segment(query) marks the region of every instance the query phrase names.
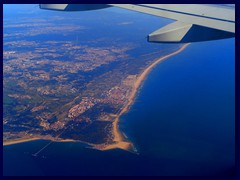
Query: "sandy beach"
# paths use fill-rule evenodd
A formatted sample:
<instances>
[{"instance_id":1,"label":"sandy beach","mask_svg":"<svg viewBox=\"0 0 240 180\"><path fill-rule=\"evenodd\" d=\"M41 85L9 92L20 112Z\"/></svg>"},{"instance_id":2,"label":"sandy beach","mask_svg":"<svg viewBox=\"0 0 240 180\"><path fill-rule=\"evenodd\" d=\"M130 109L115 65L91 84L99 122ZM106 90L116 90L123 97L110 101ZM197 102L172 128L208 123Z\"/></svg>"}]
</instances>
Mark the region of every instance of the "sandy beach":
<instances>
[{"instance_id":1,"label":"sandy beach","mask_svg":"<svg viewBox=\"0 0 240 180\"><path fill-rule=\"evenodd\" d=\"M8 142L3 142L3 146L6 146L20 143L27 142L31 141L40 140L40 138L22 138L24 139L19 139L7 141Z\"/></svg>"},{"instance_id":2,"label":"sandy beach","mask_svg":"<svg viewBox=\"0 0 240 180\"><path fill-rule=\"evenodd\" d=\"M131 94L129 97L128 102L126 105L120 112L117 116L113 123L112 135L113 133L115 143L114 144L110 144L103 148L102 150L106 150L118 148L126 150L130 150L133 146L134 145L130 142L125 141L123 136L118 127L120 125L118 125L120 118L121 115L127 112L133 103L138 90L141 84L147 76L148 74L152 69L156 65L164 60L181 52L191 43L189 43L184 45L181 48L176 51L172 53L162 57L154 62L149 66L140 74L135 83L133 86L133 89Z\"/></svg>"},{"instance_id":3,"label":"sandy beach","mask_svg":"<svg viewBox=\"0 0 240 180\"><path fill-rule=\"evenodd\" d=\"M15 144L27 142L31 141L40 140L48 140L56 142L79 142L81 141L77 141L72 139L62 139L46 138L35 137L33 138L23 138L14 140L6 141L8 142L3 142L3 146L6 146ZM83 143L85 143L84 141Z\"/></svg>"}]
</instances>

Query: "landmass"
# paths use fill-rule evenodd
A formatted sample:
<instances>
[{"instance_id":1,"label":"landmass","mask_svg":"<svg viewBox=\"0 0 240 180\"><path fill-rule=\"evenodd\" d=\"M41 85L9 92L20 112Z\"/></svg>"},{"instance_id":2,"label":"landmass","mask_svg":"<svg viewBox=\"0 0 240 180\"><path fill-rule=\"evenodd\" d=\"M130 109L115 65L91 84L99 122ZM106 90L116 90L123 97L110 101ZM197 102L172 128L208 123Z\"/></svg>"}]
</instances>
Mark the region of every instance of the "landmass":
<instances>
[{"instance_id":1,"label":"landmass","mask_svg":"<svg viewBox=\"0 0 240 180\"><path fill-rule=\"evenodd\" d=\"M80 35L75 35L73 42L65 39L72 39L72 34L76 34L89 28L83 26L66 24L60 28L56 27L50 20L46 21L34 19L34 23L26 23L25 18L23 21L19 20L17 24L11 22L4 24L3 61L3 145L7 145L41 139L60 142L82 142L88 144L90 147L101 150L107 150L117 148L133 151L134 146L123 134L118 128L121 115L127 112L133 103L140 86L153 67L162 61L181 52L186 48L188 44L182 45L178 45L168 48L144 48L144 52L140 51L144 46L144 44L109 37L92 40L83 40L79 41ZM61 38L63 32L67 38ZM138 55L132 53L139 50ZM51 34L58 36L52 38Z\"/></svg>"},{"instance_id":2,"label":"landmass","mask_svg":"<svg viewBox=\"0 0 240 180\"><path fill-rule=\"evenodd\" d=\"M145 69L142 73L137 76L132 77L128 77L128 79L133 79L131 83L131 92L127 98L126 96L127 102L127 103L118 114L114 114L110 115L115 118L112 123L112 128L111 133L114 138L113 139L113 143L108 143L93 145L95 144L91 144L94 148L102 150L108 150L118 148L126 150L130 150L133 148L133 144L126 139L119 130L118 125L120 117L120 116L128 111L133 103L138 90L141 84L144 80L153 67L162 61L183 51L189 44L185 44L178 50L172 53L158 59ZM92 101L86 100L85 101L80 103L81 104L76 105L69 110L69 113L68 117L71 117L78 116L94 105ZM17 140L13 140L5 142L4 145L8 145L29 141L37 140L43 138L41 139L46 139L53 140L57 141L57 139L44 137L39 138L35 137L33 138L24 138ZM71 139L69 140L61 139L63 140L58 140L63 142L70 141L75 141ZM87 106L84 105L86 102Z\"/></svg>"}]
</instances>

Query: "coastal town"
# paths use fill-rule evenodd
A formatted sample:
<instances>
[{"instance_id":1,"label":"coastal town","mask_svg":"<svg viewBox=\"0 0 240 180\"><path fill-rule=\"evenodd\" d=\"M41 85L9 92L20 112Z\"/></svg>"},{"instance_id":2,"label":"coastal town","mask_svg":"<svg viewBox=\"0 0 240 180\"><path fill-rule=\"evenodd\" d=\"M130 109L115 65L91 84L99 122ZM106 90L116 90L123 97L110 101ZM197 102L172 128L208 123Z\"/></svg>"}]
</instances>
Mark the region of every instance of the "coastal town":
<instances>
[{"instance_id":1,"label":"coastal town","mask_svg":"<svg viewBox=\"0 0 240 180\"><path fill-rule=\"evenodd\" d=\"M77 31L79 33L87 28L76 25L65 25L61 27L54 27L49 23L36 21L32 24L25 23L13 24L7 24L4 28L15 29L21 29L10 33L8 31L4 32L3 53L3 115L3 138L4 144L8 144L38 139L47 139L53 141L72 141L83 142L96 149L105 150L115 148L121 148L127 150L134 149L130 141L120 132L118 127L119 117L127 111L133 103L138 90L150 70L157 64L165 59L182 51L186 46L181 47L169 50L147 50L143 54L139 53L139 56L134 57L131 53L139 48L142 45L131 43L125 40L117 39L112 40L111 38L105 39L101 38L93 40L78 41L81 36L77 35L72 39L72 33ZM61 39L63 31L66 37L71 35L72 40ZM52 33L59 35L57 40L51 37ZM27 31L22 33L23 26ZM14 40L14 36L21 37ZM25 37L30 37L27 41ZM47 40L42 38L46 36ZM47 24L47 28L43 29Z\"/></svg>"}]
</instances>

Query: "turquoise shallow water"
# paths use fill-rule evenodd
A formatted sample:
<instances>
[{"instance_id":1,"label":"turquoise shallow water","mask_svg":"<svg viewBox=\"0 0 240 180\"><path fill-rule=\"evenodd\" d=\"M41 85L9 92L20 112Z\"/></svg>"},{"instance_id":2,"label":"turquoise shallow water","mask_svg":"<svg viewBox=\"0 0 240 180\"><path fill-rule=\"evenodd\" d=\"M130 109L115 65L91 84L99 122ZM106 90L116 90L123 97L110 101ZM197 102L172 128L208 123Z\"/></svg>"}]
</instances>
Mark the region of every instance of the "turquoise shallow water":
<instances>
[{"instance_id":1,"label":"turquoise shallow water","mask_svg":"<svg viewBox=\"0 0 240 180\"><path fill-rule=\"evenodd\" d=\"M83 145L78 143L53 143L47 148L37 157L31 155L49 142L45 141L35 141L3 147L3 169L4 175L208 175L228 175L234 173L234 152L235 146L234 131L235 127L234 72L234 39L230 39L203 43L194 43L181 53L163 62L155 67L144 82L130 111L121 117L120 128L134 144L140 154L136 155L131 153L120 150L113 150L103 152L87 148Z\"/></svg>"}]
</instances>

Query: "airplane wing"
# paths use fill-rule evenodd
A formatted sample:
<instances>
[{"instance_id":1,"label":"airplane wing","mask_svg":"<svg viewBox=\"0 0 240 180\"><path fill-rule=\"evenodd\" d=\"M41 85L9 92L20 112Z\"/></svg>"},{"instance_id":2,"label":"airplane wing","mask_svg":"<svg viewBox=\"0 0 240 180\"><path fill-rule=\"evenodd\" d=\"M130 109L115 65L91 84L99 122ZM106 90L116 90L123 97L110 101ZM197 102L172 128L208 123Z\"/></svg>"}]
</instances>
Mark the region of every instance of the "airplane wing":
<instances>
[{"instance_id":1,"label":"airplane wing","mask_svg":"<svg viewBox=\"0 0 240 180\"><path fill-rule=\"evenodd\" d=\"M100 9L110 7L117 7L135 11L152 15L172 19L176 21L149 34L148 39L149 42L166 43L183 43L204 41L221 39L235 37L235 5L231 5L223 4L219 5L201 4L40 4L40 9L45 9L65 11L79 11Z\"/></svg>"}]
</instances>

